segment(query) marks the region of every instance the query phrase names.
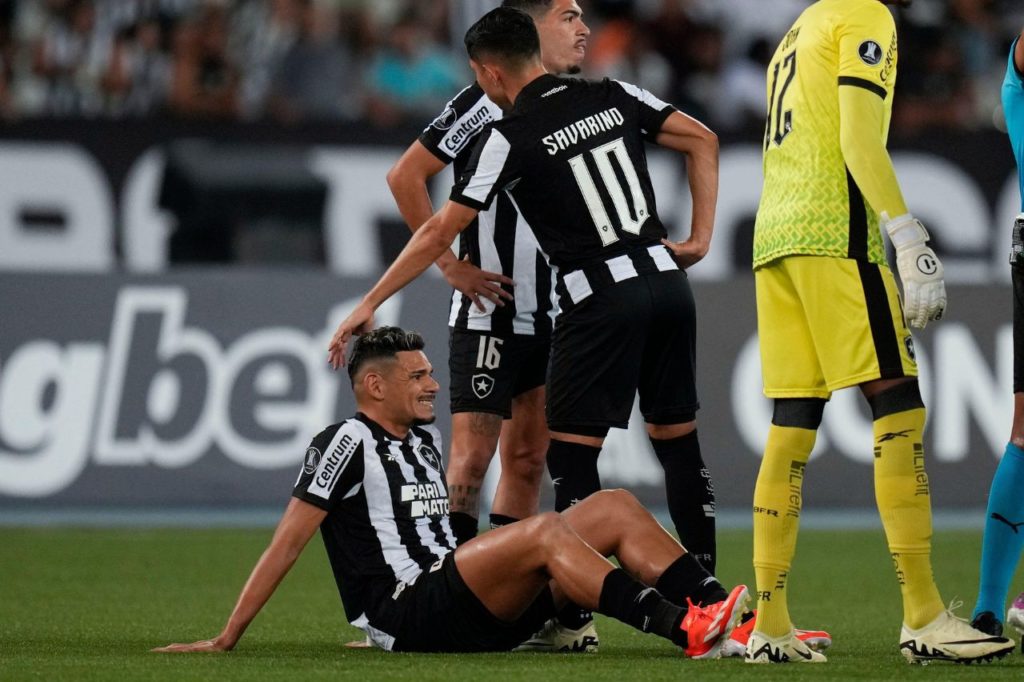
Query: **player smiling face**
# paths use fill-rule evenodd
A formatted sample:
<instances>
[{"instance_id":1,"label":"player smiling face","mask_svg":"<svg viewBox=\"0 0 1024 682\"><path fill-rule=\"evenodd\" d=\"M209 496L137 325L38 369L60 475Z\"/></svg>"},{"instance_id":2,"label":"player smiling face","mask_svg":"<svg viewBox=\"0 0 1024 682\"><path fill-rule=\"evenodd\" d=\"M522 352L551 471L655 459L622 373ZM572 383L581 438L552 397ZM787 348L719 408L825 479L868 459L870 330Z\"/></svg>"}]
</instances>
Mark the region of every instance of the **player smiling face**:
<instances>
[{"instance_id":1,"label":"player smiling face","mask_svg":"<svg viewBox=\"0 0 1024 682\"><path fill-rule=\"evenodd\" d=\"M383 405L395 423L414 425L429 424L435 421L435 401L440 386L433 376L433 368L423 351L399 351L383 373L382 388L386 393Z\"/></svg>"},{"instance_id":2,"label":"player smiling face","mask_svg":"<svg viewBox=\"0 0 1024 682\"><path fill-rule=\"evenodd\" d=\"M575 0L553 0L548 10L541 15L534 17L541 43L543 63L550 72L570 74L579 73L584 57L590 30L582 19L583 12Z\"/></svg>"}]
</instances>

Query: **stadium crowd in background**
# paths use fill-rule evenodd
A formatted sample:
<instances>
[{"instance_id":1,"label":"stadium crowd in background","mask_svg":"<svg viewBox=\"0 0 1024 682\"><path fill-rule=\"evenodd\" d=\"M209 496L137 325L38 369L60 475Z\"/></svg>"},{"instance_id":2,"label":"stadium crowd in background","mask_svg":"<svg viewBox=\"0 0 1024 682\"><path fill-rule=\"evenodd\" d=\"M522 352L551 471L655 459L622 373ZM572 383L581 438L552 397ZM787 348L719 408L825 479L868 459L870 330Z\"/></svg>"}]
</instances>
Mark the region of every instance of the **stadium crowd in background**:
<instances>
[{"instance_id":1,"label":"stadium crowd in background","mask_svg":"<svg viewBox=\"0 0 1024 682\"><path fill-rule=\"evenodd\" d=\"M460 40L471 21L499 3L494 0L0 0L0 114L3 118L163 116L228 120L274 120L284 122L368 120L379 126L418 123L445 103L439 101L470 75ZM764 70L776 39L810 0L590 0L585 8L594 33L583 75L606 75L635 82L721 131L759 131L763 122ZM898 12L901 35L901 62L894 130L906 134L932 129L978 128L997 125L1003 58L1024 17L1024 7L1012 0L921 0Z\"/></svg>"}]
</instances>

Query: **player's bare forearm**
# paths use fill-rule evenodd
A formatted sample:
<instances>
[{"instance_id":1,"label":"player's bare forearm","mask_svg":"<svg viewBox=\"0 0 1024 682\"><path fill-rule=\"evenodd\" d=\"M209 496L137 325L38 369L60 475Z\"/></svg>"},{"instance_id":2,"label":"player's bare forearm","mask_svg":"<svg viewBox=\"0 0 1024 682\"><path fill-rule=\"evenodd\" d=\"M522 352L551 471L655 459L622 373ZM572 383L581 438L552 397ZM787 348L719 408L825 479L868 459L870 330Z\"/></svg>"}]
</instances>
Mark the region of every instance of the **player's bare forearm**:
<instances>
[{"instance_id":1,"label":"player's bare forearm","mask_svg":"<svg viewBox=\"0 0 1024 682\"><path fill-rule=\"evenodd\" d=\"M258 561L241 592L235 607L220 637L232 648L290 570L326 515L324 511L306 502L293 498L289 503L269 545Z\"/></svg>"},{"instance_id":2,"label":"player's bare forearm","mask_svg":"<svg viewBox=\"0 0 1024 682\"><path fill-rule=\"evenodd\" d=\"M421 274L447 250L461 230L465 228L477 214L477 210L448 201L442 209L416 230L412 238L378 282L362 300L365 304L374 310Z\"/></svg>"},{"instance_id":3,"label":"player's bare forearm","mask_svg":"<svg viewBox=\"0 0 1024 682\"><path fill-rule=\"evenodd\" d=\"M667 118L655 141L660 145L684 154L688 157L687 172L693 203L693 210L691 220L691 233L688 240L698 260L703 257L710 246L717 203L719 175L719 150L718 139L714 132L692 117L676 112Z\"/></svg>"},{"instance_id":4,"label":"player's bare forearm","mask_svg":"<svg viewBox=\"0 0 1024 682\"><path fill-rule=\"evenodd\" d=\"M306 502L292 498L275 532L273 539L253 569L222 632L216 638L185 644L174 644L153 650L162 653L186 653L228 651L233 649L249 625L269 599L280 583L287 574L326 515L324 511Z\"/></svg>"},{"instance_id":5,"label":"player's bare forearm","mask_svg":"<svg viewBox=\"0 0 1024 682\"><path fill-rule=\"evenodd\" d=\"M410 229L414 233L431 218L434 212L427 185L428 181L443 170L446 165L417 140L406 151L387 174L387 182L401 214ZM437 260L437 264L442 271L458 261L449 248Z\"/></svg>"}]
</instances>

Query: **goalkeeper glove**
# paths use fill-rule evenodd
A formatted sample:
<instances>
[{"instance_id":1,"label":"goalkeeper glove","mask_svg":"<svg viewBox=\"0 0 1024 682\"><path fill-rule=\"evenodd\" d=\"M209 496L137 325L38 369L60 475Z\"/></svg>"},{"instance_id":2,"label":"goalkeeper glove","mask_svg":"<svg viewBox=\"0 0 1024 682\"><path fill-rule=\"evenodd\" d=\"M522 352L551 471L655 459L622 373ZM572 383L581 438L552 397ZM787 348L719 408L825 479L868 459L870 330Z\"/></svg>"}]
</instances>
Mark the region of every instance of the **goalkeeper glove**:
<instances>
[{"instance_id":1,"label":"goalkeeper glove","mask_svg":"<svg viewBox=\"0 0 1024 682\"><path fill-rule=\"evenodd\" d=\"M932 249L926 245L929 236L923 225L909 213L891 219L883 211L882 220L896 251L897 268L903 285L905 317L908 323L915 327L924 328L928 321L941 319L945 311L947 299L943 277L943 268Z\"/></svg>"}]
</instances>

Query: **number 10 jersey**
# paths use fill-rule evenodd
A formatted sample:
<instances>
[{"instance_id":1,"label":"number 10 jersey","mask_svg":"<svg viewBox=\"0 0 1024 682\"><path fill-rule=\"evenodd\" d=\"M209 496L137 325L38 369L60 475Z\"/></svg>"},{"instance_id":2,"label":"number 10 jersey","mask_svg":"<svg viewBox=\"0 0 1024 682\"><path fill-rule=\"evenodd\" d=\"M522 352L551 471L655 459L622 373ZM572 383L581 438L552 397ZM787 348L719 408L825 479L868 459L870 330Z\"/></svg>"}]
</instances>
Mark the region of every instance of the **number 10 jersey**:
<instances>
[{"instance_id":1,"label":"number 10 jersey","mask_svg":"<svg viewBox=\"0 0 1024 682\"><path fill-rule=\"evenodd\" d=\"M543 75L530 83L519 93L512 111L481 134L469 163L452 190L451 200L478 209L487 208L501 190L506 190L534 232L543 252L562 275L658 244L667 233L656 212L654 193L646 163L645 139L653 139L674 108L633 85L610 80L592 81Z\"/></svg>"}]
</instances>

